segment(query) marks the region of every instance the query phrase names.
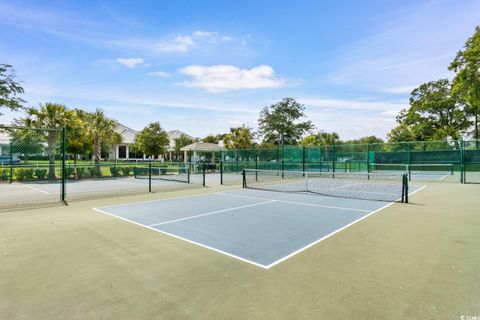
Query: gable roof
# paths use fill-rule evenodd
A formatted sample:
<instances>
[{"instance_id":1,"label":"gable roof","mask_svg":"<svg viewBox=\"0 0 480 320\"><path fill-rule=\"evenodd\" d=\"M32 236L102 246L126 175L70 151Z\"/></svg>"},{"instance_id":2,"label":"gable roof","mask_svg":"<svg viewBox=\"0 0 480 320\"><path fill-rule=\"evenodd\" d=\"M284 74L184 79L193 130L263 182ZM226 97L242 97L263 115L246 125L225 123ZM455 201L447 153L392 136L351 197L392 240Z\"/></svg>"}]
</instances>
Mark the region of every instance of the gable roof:
<instances>
[{"instance_id":1,"label":"gable roof","mask_svg":"<svg viewBox=\"0 0 480 320\"><path fill-rule=\"evenodd\" d=\"M223 150L223 148L217 144L211 143L197 142L192 143L192 144L185 146L181 148L181 151L219 151Z\"/></svg>"}]
</instances>

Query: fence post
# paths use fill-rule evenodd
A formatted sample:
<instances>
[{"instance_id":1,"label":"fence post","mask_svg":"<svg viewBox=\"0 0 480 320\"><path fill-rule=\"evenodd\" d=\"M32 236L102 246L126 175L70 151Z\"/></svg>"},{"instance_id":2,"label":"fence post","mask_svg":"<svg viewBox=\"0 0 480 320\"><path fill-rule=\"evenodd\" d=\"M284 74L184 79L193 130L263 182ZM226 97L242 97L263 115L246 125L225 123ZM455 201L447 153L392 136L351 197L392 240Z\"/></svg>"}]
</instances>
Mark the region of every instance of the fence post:
<instances>
[{"instance_id":1,"label":"fence post","mask_svg":"<svg viewBox=\"0 0 480 320\"><path fill-rule=\"evenodd\" d=\"M222 186L223 184L223 176L224 170L223 165L223 161L220 161L220 182Z\"/></svg>"},{"instance_id":2,"label":"fence post","mask_svg":"<svg viewBox=\"0 0 480 320\"><path fill-rule=\"evenodd\" d=\"M62 129L62 158L61 162L62 170L61 191L61 201L66 204L66 177L67 179L66 170L66 129L64 126Z\"/></svg>"},{"instance_id":3,"label":"fence post","mask_svg":"<svg viewBox=\"0 0 480 320\"><path fill-rule=\"evenodd\" d=\"M203 181L202 183L204 188L206 185L206 163L204 162L202 162L202 174Z\"/></svg>"},{"instance_id":4,"label":"fence post","mask_svg":"<svg viewBox=\"0 0 480 320\"><path fill-rule=\"evenodd\" d=\"M305 172L305 156L306 158L305 153L305 146L302 146L302 172Z\"/></svg>"},{"instance_id":5,"label":"fence post","mask_svg":"<svg viewBox=\"0 0 480 320\"><path fill-rule=\"evenodd\" d=\"M10 166L9 175L9 183L12 183L13 181L13 142L10 142L9 151L9 168Z\"/></svg>"},{"instance_id":6,"label":"fence post","mask_svg":"<svg viewBox=\"0 0 480 320\"><path fill-rule=\"evenodd\" d=\"M460 183L466 183L465 160L464 157L465 144L463 139L461 139L460 144Z\"/></svg>"}]
</instances>

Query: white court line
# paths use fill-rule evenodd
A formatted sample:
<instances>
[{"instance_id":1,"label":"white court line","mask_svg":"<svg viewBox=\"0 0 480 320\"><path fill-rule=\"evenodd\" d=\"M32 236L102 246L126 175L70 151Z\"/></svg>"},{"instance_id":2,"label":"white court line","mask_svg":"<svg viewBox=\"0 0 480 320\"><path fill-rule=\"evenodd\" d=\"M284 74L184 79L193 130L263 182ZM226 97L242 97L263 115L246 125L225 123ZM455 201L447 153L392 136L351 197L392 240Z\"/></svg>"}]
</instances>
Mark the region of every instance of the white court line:
<instances>
[{"instance_id":1,"label":"white court line","mask_svg":"<svg viewBox=\"0 0 480 320\"><path fill-rule=\"evenodd\" d=\"M370 212L370 210L359 209L355 208L342 207L323 205L318 204L314 204L299 202L284 200L278 200L276 198L275 201L283 203L295 204L300 205L317 207L335 209L351 211L358 212ZM256 199L261 200L274 200L274 199L262 198L263 197L248 196L233 194L225 193L221 192L217 192L217 194L219 194L228 196L239 197Z\"/></svg>"},{"instance_id":2,"label":"white court line","mask_svg":"<svg viewBox=\"0 0 480 320\"><path fill-rule=\"evenodd\" d=\"M22 185L32 190L46 194L52 194L50 193L45 191L28 185Z\"/></svg>"},{"instance_id":3,"label":"white court line","mask_svg":"<svg viewBox=\"0 0 480 320\"><path fill-rule=\"evenodd\" d=\"M358 185L358 183L354 183L356 184L350 184L346 185L333 188L331 189L334 190L340 189L344 188L348 188L349 187Z\"/></svg>"},{"instance_id":4,"label":"white court line","mask_svg":"<svg viewBox=\"0 0 480 320\"><path fill-rule=\"evenodd\" d=\"M266 266L266 270L294 256L328 238L342 231L351 226L372 215L396 203L397 202L392 202L380 208L375 210L364 216L346 225L341 228L336 230L329 234L313 242L282 258ZM409 196L425 188L426 188L426 186L422 186L422 187L409 194Z\"/></svg>"},{"instance_id":5,"label":"white court line","mask_svg":"<svg viewBox=\"0 0 480 320\"><path fill-rule=\"evenodd\" d=\"M187 217L176 219L164 222L158 223L153 224L148 226L150 227L168 224L180 221L183 221L193 219L200 217L216 214L225 212L232 211L245 208L263 205L270 203L276 202L276 200L268 200L270 201L266 201L253 204L246 205L235 207L229 208L211 212L205 213Z\"/></svg>"},{"instance_id":6,"label":"white court line","mask_svg":"<svg viewBox=\"0 0 480 320\"><path fill-rule=\"evenodd\" d=\"M92 208L94 211L114 217L124 221L132 223L138 226L143 227L150 230L164 234L177 239L182 240L195 245L217 252L225 255L242 261L256 266L264 269L268 269L267 266L261 264L241 257L232 254L218 249L213 247L208 246L176 235L145 225L139 223L110 213L102 210L98 208Z\"/></svg>"},{"instance_id":7,"label":"white court line","mask_svg":"<svg viewBox=\"0 0 480 320\"><path fill-rule=\"evenodd\" d=\"M396 203L392 202L366 215L339 229L309 244L286 256L268 265L264 265L235 255L188 239L145 225L110 213L99 208L92 208L94 211L114 217L121 220L129 222L141 227L170 236L177 239L182 240L195 245L217 252L264 269L269 269L282 262L300 253L324 240L370 216ZM272 199L261 198L249 196L243 196L219 192L209 193L210 194L220 194L232 196L236 196L268 200ZM408 195L411 195L427 187L423 186ZM189 197L187 196L180 196L182 197L170 198L171 199L175 199ZM151 201L138 202L138 203L151 202ZM193 196L199 196L198 194Z\"/></svg>"}]
</instances>

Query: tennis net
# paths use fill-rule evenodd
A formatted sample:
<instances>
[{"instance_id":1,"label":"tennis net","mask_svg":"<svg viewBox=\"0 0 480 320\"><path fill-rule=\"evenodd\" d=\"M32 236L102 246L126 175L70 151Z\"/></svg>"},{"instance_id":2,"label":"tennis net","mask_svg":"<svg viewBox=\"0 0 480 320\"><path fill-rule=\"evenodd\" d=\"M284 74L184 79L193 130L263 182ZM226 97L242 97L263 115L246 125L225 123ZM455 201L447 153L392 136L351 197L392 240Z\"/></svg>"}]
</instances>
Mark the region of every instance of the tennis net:
<instances>
[{"instance_id":1,"label":"tennis net","mask_svg":"<svg viewBox=\"0 0 480 320\"><path fill-rule=\"evenodd\" d=\"M340 197L393 202L395 201L408 202L408 178L406 173L370 173L320 172L315 172L264 170L245 169L243 172L243 187L247 188L274 191L300 193L308 193Z\"/></svg>"},{"instance_id":2,"label":"tennis net","mask_svg":"<svg viewBox=\"0 0 480 320\"><path fill-rule=\"evenodd\" d=\"M166 166L136 166L134 171L134 175L136 179L144 179L159 180L174 181L179 182L190 183L190 171L188 166L176 166L172 167Z\"/></svg>"}]
</instances>

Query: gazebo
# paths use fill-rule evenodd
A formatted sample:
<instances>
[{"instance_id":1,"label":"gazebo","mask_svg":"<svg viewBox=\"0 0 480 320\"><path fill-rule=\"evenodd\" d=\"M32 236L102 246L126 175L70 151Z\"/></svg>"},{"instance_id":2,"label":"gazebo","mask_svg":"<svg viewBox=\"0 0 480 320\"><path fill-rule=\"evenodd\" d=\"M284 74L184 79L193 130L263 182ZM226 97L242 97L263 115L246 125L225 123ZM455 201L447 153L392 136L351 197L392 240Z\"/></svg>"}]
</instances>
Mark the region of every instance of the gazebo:
<instances>
[{"instance_id":1,"label":"gazebo","mask_svg":"<svg viewBox=\"0 0 480 320\"><path fill-rule=\"evenodd\" d=\"M187 162L189 158L189 162L207 161L206 157L197 155L199 152L204 153L210 153L212 162L216 161L215 160L215 152L221 152L224 148L217 144L212 143L196 142L192 143L192 144L182 147L180 150L184 152L184 162ZM191 158L188 157L190 151Z\"/></svg>"}]
</instances>

